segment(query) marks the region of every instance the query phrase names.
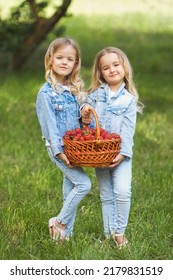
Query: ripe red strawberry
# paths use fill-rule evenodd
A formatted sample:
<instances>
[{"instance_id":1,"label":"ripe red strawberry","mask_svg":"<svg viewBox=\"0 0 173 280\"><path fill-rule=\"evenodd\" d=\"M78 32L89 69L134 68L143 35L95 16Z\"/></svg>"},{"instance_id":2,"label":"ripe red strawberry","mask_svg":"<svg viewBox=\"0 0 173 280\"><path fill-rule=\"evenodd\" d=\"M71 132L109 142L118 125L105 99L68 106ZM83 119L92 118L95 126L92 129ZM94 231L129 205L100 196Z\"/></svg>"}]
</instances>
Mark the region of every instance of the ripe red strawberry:
<instances>
[{"instance_id":1,"label":"ripe red strawberry","mask_svg":"<svg viewBox=\"0 0 173 280\"><path fill-rule=\"evenodd\" d=\"M82 135L82 134L83 133L79 132L75 134L77 135L76 136L80 138Z\"/></svg>"},{"instance_id":2,"label":"ripe red strawberry","mask_svg":"<svg viewBox=\"0 0 173 280\"><path fill-rule=\"evenodd\" d=\"M85 127L82 131L84 135L91 134L92 129L87 126L85 126Z\"/></svg>"},{"instance_id":3,"label":"ripe red strawberry","mask_svg":"<svg viewBox=\"0 0 173 280\"><path fill-rule=\"evenodd\" d=\"M84 141L85 140L83 136L82 135L79 139L79 141Z\"/></svg>"},{"instance_id":4,"label":"ripe red strawberry","mask_svg":"<svg viewBox=\"0 0 173 280\"><path fill-rule=\"evenodd\" d=\"M82 130L79 128L77 128L75 129L76 133L82 133Z\"/></svg>"},{"instance_id":5,"label":"ripe red strawberry","mask_svg":"<svg viewBox=\"0 0 173 280\"><path fill-rule=\"evenodd\" d=\"M95 135L91 135L90 138L91 136L91 140L96 140L96 139Z\"/></svg>"},{"instance_id":6,"label":"ripe red strawberry","mask_svg":"<svg viewBox=\"0 0 173 280\"><path fill-rule=\"evenodd\" d=\"M67 135L64 136L64 139L68 140L72 139L69 137L71 136L67 134Z\"/></svg>"},{"instance_id":7,"label":"ripe red strawberry","mask_svg":"<svg viewBox=\"0 0 173 280\"><path fill-rule=\"evenodd\" d=\"M104 130L101 134L101 135L105 140L107 137L108 133L105 131Z\"/></svg>"},{"instance_id":8,"label":"ripe red strawberry","mask_svg":"<svg viewBox=\"0 0 173 280\"><path fill-rule=\"evenodd\" d=\"M114 133L112 133L111 136L111 138L115 139L119 139L120 137L118 134Z\"/></svg>"},{"instance_id":9,"label":"ripe red strawberry","mask_svg":"<svg viewBox=\"0 0 173 280\"><path fill-rule=\"evenodd\" d=\"M78 141L80 138L80 136L74 136L73 140L76 141Z\"/></svg>"},{"instance_id":10,"label":"ripe red strawberry","mask_svg":"<svg viewBox=\"0 0 173 280\"><path fill-rule=\"evenodd\" d=\"M88 141L92 140L92 135L90 134L85 134L84 137L85 140Z\"/></svg>"},{"instance_id":11,"label":"ripe red strawberry","mask_svg":"<svg viewBox=\"0 0 173 280\"><path fill-rule=\"evenodd\" d=\"M112 139L111 135L108 133L107 132L105 139L109 139L107 140Z\"/></svg>"},{"instance_id":12,"label":"ripe red strawberry","mask_svg":"<svg viewBox=\"0 0 173 280\"><path fill-rule=\"evenodd\" d=\"M71 135L71 131L69 130L65 132L67 133L64 135Z\"/></svg>"}]
</instances>

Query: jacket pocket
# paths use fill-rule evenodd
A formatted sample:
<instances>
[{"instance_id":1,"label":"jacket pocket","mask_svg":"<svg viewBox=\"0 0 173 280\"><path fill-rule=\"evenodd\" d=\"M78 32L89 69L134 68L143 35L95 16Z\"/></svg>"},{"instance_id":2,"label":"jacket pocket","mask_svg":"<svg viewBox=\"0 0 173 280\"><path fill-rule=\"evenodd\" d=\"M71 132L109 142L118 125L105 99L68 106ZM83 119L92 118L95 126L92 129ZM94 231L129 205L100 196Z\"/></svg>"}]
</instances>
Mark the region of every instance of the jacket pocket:
<instances>
[{"instance_id":1,"label":"jacket pocket","mask_svg":"<svg viewBox=\"0 0 173 280\"><path fill-rule=\"evenodd\" d=\"M118 107L120 108L112 108L112 113L118 116L122 115L126 112L127 108L125 107L120 107L122 108Z\"/></svg>"},{"instance_id":2,"label":"jacket pocket","mask_svg":"<svg viewBox=\"0 0 173 280\"><path fill-rule=\"evenodd\" d=\"M64 111L66 108L66 106L64 102L56 102L58 103L54 103L53 106L55 110L60 111Z\"/></svg>"}]
</instances>

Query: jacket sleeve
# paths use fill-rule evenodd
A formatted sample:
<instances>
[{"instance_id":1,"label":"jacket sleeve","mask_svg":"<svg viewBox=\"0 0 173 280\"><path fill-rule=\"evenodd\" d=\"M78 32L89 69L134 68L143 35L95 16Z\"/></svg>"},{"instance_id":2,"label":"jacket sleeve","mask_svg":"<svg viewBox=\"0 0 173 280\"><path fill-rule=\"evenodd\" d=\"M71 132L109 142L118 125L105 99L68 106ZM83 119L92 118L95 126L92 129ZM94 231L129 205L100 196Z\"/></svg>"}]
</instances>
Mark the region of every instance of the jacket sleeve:
<instances>
[{"instance_id":1,"label":"jacket sleeve","mask_svg":"<svg viewBox=\"0 0 173 280\"><path fill-rule=\"evenodd\" d=\"M58 129L56 123L55 110L52 105L50 96L49 96L48 92L41 91L38 95L36 105L37 113L41 128L43 136L48 142L49 143L51 148L54 155L54 156L58 154L63 152L63 147L62 149L61 143L62 139L59 135Z\"/></svg>"},{"instance_id":2,"label":"jacket sleeve","mask_svg":"<svg viewBox=\"0 0 173 280\"><path fill-rule=\"evenodd\" d=\"M135 100L136 99L132 99L125 113L125 114L121 128L120 133L122 140L120 148L120 154L124 155L131 158L133 153L132 151L133 143L133 138L135 133L136 121L137 112L137 108Z\"/></svg>"}]
</instances>

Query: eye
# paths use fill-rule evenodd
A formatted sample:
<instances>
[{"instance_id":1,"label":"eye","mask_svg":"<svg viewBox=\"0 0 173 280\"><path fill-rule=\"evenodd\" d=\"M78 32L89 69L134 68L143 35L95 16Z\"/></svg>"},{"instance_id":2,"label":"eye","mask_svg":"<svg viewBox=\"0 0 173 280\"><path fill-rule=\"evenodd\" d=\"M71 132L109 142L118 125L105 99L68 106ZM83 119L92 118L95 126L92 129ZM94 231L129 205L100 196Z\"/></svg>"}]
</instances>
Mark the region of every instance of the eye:
<instances>
[{"instance_id":1,"label":"eye","mask_svg":"<svg viewBox=\"0 0 173 280\"><path fill-rule=\"evenodd\" d=\"M73 62L74 60L74 58L70 58L72 57L68 58L69 61Z\"/></svg>"},{"instance_id":2,"label":"eye","mask_svg":"<svg viewBox=\"0 0 173 280\"><path fill-rule=\"evenodd\" d=\"M102 70L105 71L109 69L109 67L103 67Z\"/></svg>"}]
</instances>

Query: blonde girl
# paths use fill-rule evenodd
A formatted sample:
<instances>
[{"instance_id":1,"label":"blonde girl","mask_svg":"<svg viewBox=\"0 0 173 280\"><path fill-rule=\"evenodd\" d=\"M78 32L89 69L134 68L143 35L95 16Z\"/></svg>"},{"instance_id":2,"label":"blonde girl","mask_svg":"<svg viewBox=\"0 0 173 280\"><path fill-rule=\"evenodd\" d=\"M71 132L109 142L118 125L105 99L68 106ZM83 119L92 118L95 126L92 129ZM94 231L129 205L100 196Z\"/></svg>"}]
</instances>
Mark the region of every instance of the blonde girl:
<instances>
[{"instance_id":1,"label":"blonde girl","mask_svg":"<svg viewBox=\"0 0 173 280\"><path fill-rule=\"evenodd\" d=\"M90 180L82 168L78 167L73 168L68 159L64 153L64 148L62 139L66 131L80 127L80 117L78 97L83 85L83 82L80 77L79 73L81 64L80 51L79 47L76 41L71 38L58 38L53 41L48 48L45 57L45 75L46 81L38 92L36 104L36 110L42 133L42 138L44 139L48 154L51 160L63 173L63 204L57 215L49 219L49 231L52 238L60 242L64 239L68 240L72 236L74 223L76 215L77 207L82 199L87 195L91 187L91 183ZM57 192L59 183L57 181Z\"/></svg>"},{"instance_id":2,"label":"blonde girl","mask_svg":"<svg viewBox=\"0 0 173 280\"><path fill-rule=\"evenodd\" d=\"M105 236L108 237L112 236L118 248L121 248L127 245L128 241L125 235L125 231L127 226L130 208L131 194L132 166L132 155L133 139L135 131L137 111L142 112L142 104L138 102L138 93L134 84L131 65L125 53L118 48L113 47L109 47L100 51L96 56L93 67L91 87L90 86L87 102L89 105L85 105L82 111L82 115L89 115L91 105L96 110L101 127L111 133L115 132L120 135L122 140L119 154L114 159L108 168L96 168L96 174L99 185L101 202L102 202L102 212Z\"/></svg>"}]
</instances>

